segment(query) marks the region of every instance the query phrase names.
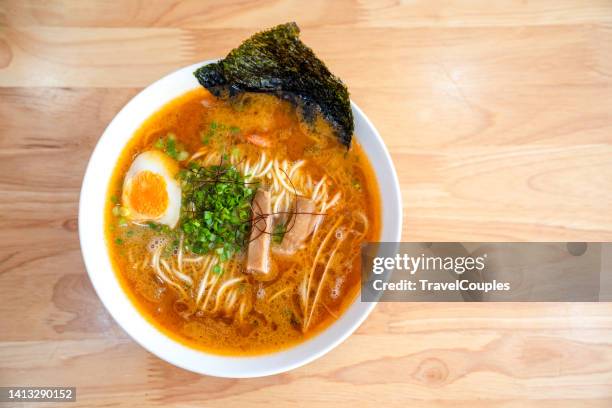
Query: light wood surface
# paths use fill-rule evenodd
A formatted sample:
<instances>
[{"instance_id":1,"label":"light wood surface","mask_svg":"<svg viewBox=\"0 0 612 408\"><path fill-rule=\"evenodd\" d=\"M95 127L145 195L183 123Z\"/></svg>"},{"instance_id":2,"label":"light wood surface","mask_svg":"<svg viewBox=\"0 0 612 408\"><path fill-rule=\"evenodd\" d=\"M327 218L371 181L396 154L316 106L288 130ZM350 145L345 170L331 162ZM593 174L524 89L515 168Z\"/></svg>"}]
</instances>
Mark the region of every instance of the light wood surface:
<instances>
[{"instance_id":1,"label":"light wood surface","mask_svg":"<svg viewBox=\"0 0 612 408\"><path fill-rule=\"evenodd\" d=\"M612 240L612 1L486 1L224 1L146 2L136 1L0 0L0 385L76 385L79 406L250 406L521 407L612 407L612 304L381 304L361 328L342 345L310 365L282 375L251 380L229 380L199 376L171 366L140 348L114 323L94 293L83 266L78 243L77 214L80 183L90 153L108 122L138 90L170 71L201 60L222 56L254 31L294 19L302 26L303 38L349 86L352 96L379 128L397 167L404 200L404 239L413 241Z\"/></svg>"}]
</instances>

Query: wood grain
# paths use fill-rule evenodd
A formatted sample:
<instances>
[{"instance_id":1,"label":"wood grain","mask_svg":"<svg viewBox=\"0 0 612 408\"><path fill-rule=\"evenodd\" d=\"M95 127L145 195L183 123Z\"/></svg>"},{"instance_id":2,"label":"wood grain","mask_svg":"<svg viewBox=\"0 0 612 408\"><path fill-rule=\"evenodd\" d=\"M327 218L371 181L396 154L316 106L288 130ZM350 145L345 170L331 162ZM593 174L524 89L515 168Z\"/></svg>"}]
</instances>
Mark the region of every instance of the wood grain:
<instances>
[{"instance_id":1,"label":"wood grain","mask_svg":"<svg viewBox=\"0 0 612 408\"><path fill-rule=\"evenodd\" d=\"M574 240L603 241L612 239L612 7L610 0L521 2L367 1L184 1L1 1L0 9L0 385L75 385L80 406L291 406L488 407L612 407L612 304L381 304L356 334L328 355L307 366L282 375L252 380L228 380L197 376L167 364L140 348L110 318L92 289L80 256L77 227L78 194L86 163L96 141L114 115L140 89L165 74L187 64L221 56L254 31L293 19L303 28L303 37L349 86L352 96L378 127L396 163L404 201L404 239L415 241L460 240Z\"/></svg>"}]
</instances>

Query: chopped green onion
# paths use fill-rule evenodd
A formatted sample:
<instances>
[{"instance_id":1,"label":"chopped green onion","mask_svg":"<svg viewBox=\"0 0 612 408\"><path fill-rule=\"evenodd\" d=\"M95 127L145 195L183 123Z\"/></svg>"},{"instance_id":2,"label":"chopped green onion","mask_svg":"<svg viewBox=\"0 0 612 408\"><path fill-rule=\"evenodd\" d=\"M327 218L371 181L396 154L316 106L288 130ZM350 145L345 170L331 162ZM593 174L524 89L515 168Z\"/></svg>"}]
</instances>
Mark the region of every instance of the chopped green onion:
<instances>
[{"instance_id":1,"label":"chopped green onion","mask_svg":"<svg viewBox=\"0 0 612 408\"><path fill-rule=\"evenodd\" d=\"M212 272L218 275L221 275L223 271L220 265L218 264L217 264L213 266Z\"/></svg>"},{"instance_id":2,"label":"chopped green onion","mask_svg":"<svg viewBox=\"0 0 612 408\"><path fill-rule=\"evenodd\" d=\"M204 145L208 145L211 137L210 132L207 132L201 131L200 134L201 141Z\"/></svg>"},{"instance_id":3,"label":"chopped green onion","mask_svg":"<svg viewBox=\"0 0 612 408\"><path fill-rule=\"evenodd\" d=\"M123 240L121 238L117 238L116 237L115 242L117 245L121 245L123 244Z\"/></svg>"},{"instance_id":4,"label":"chopped green onion","mask_svg":"<svg viewBox=\"0 0 612 408\"><path fill-rule=\"evenodd\" d=\"M209 127L200 131L200 136L201 140L204 145L208 145L211 141L216 140L225 141L227 137L235 136L240 133L240 128L236 126L228 126L224 124L213 121L209 125Z\"/></svg>"},{"instance_id":5,"label":"chopped green onion","mask_svg":"<svg viewBox=\"0 0 612 408\"><path fill-rule=\"evenodd\" d=\"M182 161L186 160L189 156L189 153L183 150L178 153L177 158L178 161Z\"/></svg>"},{"instance_id":6,"label":"chopped green onion","mask_svg":"<svg viewBox=\"0 0 612 408\"><path fill-rule=\"evenodd\" d=\"M171 157L175 159L177 158L177 156L176 143L174 138L168 137L168 139L166 143L166 153Z\"/></svg>"},{"instance_id":7,"label":"chopped green onion","mask_svg":"<svg viewBox=\"0 0 612 408\"><path fill-rule=\"evenodd\" d=\"M183 144L176 142L176 135L171 132L167 134L166 138L161 138L156 141L154 145L155 148L162 150L171 157L176 160L182 161L187 158L189 154L183 150ZM180 155L185 158L179 158L179 154Z\"/></svg>"},{"instance_id":8,"label":"chopped green onion","mask_svg":"<svg viewBox=\"0 0 612 408\"><path fill-rule=\"evenodd\" d=\"M147 226L155 231L160 231L162 229L161 225L151 221L148 221L147 224Z\"/></svg>"},{"instance_id":9,"label":"chopped green onion","mask_svg":"<svg viewBox=\"0 0 612 408\"><path fill-rule=\"evenodd\" d=\"M192 165L189 171L180 174L183 191L183 215L181 229L185 235L185 244L196 254L215 252L222 261L229 260L234 254L242 249L246 241L250 226L250 205L255 191L245 183L244 177L235 167L226 165L203 167Z\"/></svg>"},{"instance_id":10,"label":"chopped green onion","mask_svg":"<svg viewBox=\"0 0 612 408\"><path fill-rule=\"evenodd\" d=\"M282 241L286 232L286 225L283 223L279 223L274 226L274 228L272 236L273 242L280 244Z\"/></svg>"}]
</instances>

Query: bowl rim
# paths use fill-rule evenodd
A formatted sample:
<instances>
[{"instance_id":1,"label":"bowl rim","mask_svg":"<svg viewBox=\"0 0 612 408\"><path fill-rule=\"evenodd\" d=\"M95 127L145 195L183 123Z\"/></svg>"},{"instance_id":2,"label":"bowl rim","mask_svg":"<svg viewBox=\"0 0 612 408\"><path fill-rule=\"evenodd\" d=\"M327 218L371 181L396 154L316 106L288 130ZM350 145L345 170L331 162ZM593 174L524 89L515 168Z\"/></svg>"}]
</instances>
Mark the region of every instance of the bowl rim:
<instances>
[{"instance_id":1,"label":"bowl rim","mask_svg":"<svg viewBox=\"0 0 612 408\"><path fill-rule=\"evenodd\" d=\"M127 103L113 118L100 137L90 156L83 178L79 201L78 227L81 252L86 269L95 291L106 309L120 327L136 342L148 351L166 362L196 373L227 378L248 378L272 375L288 371L309 363L327 353L348 338L365 320L377 304L361 302L359 293L341 316L316 335L298 344L279 351L260 355L234 356L220 355L189 347L171 338L154 326L148 319L140 313L124 291L110 262L104 231L104 204L108 186L118 155L104 161L111 152L122 151L127 143L146 118L177 97L199 86L192 74L195 69L218 60L208 60L177 69L144 88ZM368 151L364 149L374 169L381 197L381 238L387 241L400 241L402 229L402 198L397 174L390 155L382 138L373 124L358 106L351 100L356 128L355 136L364 146L357 131L358 126L369 130L368 141L376 151L376 157L372 157ZM382 180L388 188L390 197L385 198L381 190ZM163 94L161 101L150 102L150 98L157 93ZM383 181L377 170L379 164L386 169ZM109 141L122 135L122 140L113 147ZM110 166L110 172L105 173L99 169ZM128 130L121 130L125 121L128 125ZM130 120L131 115L145 117ZM375 164L374 159L383 162ZM97 202L101 193L103 199Z\"/></svg>"}]
</instances>

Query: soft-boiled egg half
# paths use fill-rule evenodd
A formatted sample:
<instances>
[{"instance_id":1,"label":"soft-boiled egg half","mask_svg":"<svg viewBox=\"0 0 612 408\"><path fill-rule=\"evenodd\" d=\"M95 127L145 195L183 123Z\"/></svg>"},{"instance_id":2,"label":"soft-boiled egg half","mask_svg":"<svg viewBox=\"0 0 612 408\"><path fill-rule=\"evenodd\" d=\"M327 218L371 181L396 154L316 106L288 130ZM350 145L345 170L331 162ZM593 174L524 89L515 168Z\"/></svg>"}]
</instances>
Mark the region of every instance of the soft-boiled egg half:
<instances>
[{"instance_id":1,"label":"soft-boiled egg half","mask_svg":"<svg viewBox=\"0 0 612 408\"><path fill-rule=\"evenodd\" d=\"M128 218L134 221L153 221L173 228L179 220L181 204L181 189L176 177L179 170L178 164L171 158L161 151L152 150L143 152L136 157L126 174L123 185L122 200L122 206L128 209Z\"/></svg>"}]
</instances>

